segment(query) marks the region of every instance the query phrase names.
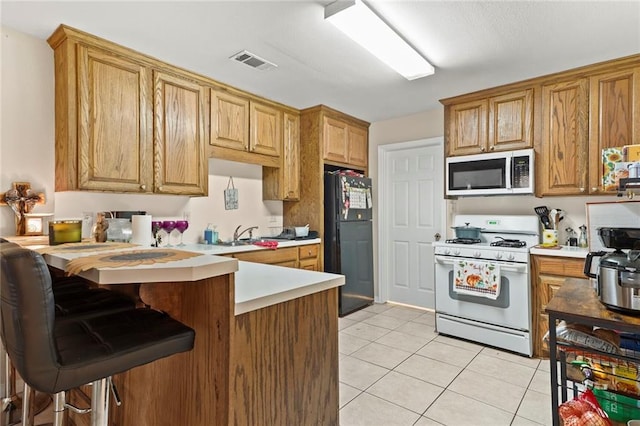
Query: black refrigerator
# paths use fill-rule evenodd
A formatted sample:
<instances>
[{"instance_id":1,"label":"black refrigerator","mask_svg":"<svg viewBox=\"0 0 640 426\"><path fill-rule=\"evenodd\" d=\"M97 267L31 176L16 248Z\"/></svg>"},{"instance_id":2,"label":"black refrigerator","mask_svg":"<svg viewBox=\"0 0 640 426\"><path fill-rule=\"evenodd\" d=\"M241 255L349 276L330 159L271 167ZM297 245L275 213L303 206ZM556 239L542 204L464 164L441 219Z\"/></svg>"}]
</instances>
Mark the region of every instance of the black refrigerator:
<instances>
[{"instance_id":1,"label":"black refrigerator","mask_svg":"<svg viewBox=\"0 0 640 426\"><path fill-rule=\"evenodd\" d=\"M371 182L370 178L349 175L338 172L325 172L324 178L325 206L324 251L324 268L326 272L341 274L345 276L345 285L339 287L339 315L343 316L373 303L374 290L373 275L372 219Z\"/></svg>"}]
</instances>

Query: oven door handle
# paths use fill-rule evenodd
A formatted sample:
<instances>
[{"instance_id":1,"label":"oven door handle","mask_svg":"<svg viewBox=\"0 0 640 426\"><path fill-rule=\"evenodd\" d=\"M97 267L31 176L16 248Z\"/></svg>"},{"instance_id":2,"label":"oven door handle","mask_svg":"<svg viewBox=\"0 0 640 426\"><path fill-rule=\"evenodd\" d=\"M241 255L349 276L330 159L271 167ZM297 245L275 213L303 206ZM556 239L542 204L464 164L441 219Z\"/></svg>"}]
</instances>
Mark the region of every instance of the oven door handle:
<instances>
[{"instance_id":1,"label":"oven door handle","mask_svg":"<svg viewBox=\"0 0 640 426\"><path fill-rule=\"evenodd\" d=\"M479 262L490 263L500 265L500 269L504 271L514 272L521 273L526 273L528 266L524 263L511 263L495 261L477 260L475 261ZM449 257L436 255L434 258L436 263L445 265L449 265L453 266L457 259Z\"/></svg>"}]
</instances>

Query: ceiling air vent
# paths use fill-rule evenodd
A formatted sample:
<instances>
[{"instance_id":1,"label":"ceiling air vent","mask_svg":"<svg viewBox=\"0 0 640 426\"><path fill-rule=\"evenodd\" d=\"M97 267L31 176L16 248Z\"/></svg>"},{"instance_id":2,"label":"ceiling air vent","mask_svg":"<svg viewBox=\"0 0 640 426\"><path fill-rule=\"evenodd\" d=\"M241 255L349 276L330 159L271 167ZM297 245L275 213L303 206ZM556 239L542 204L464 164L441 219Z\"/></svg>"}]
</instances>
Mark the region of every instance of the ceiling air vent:
<instances>
[{"instance_id":1,"label":"ceiling air vent","mask_svg":"<svg viewBox=\"0 0 640 426\"><path fill-rule=\"evenodd\" d=\"M261 70L266 70L272 68L277 67L277 65L262 58L250 52L244 50L231 56L230 59L232 59L245 64L253 68Z\"/></svg>"}]
</instances>

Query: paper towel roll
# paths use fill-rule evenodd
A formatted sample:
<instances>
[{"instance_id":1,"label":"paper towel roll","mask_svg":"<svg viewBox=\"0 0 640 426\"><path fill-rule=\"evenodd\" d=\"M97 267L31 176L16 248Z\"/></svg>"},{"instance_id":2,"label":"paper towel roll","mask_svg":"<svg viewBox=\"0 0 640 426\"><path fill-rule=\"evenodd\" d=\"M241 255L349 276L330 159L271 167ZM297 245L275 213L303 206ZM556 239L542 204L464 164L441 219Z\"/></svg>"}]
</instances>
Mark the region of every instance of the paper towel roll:
<instances>
[{"instance_id":1,"label":"paper towel roll","mask_svg":"<svg viewBox=\"0 0 640 426\"><path fill-rule=\"evenodd\" d=\"M152 232L151 228L152 216L150 215L132 215L132 230L133 232L131 242L135 244L139 244L143 246L151 246L152 238Z\"/></svg>"}]
</instances>

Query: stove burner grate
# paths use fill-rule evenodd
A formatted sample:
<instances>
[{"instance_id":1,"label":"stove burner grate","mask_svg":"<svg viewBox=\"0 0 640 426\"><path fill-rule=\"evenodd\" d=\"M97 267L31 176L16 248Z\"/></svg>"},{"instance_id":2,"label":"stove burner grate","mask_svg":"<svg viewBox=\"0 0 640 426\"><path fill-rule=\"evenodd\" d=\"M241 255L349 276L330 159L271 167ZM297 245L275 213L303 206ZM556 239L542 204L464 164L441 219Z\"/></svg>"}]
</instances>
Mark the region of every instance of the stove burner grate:
<instances>
[{"instance_id":1,"label":"stove burner grate","mask_svg":"<svg viewBox=\"0 0 640 426\"><path fill-rule=\"evenodd\" d=\"M462 244L476 244L481 242L481 239L463 238L456 238L454 239L449 239L445 240L445 243Z\"/></svg>"},{"instance_id":2,"label":"stove burner grate","mask_svg":"<svg viewBox=\"0 0 640 426\"><path fill-rule=\"evenodd\" d=\"M510 239L500 239L502 240L491 242L489 246L504 247L519 248L527 246L526 245L525 241Z\"/></svg>"}]
</instances>

